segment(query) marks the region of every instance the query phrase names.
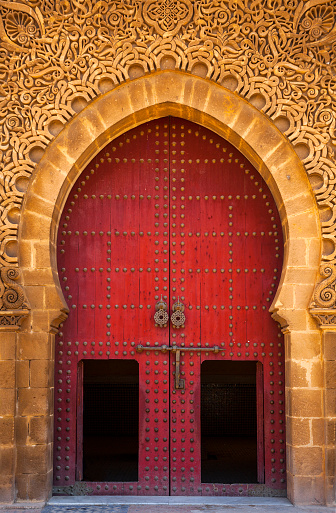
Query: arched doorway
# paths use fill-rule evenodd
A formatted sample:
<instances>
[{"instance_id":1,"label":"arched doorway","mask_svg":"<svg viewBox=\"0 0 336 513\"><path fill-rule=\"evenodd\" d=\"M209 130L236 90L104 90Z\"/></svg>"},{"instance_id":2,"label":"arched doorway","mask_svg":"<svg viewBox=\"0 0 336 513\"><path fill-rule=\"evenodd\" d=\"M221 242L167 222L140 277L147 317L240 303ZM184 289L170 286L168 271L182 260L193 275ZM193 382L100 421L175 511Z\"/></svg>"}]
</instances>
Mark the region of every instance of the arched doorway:
<instances>
[{"instance_id":1,"label":"arched doorway","mask_svg":"<svg viewBox=\"0 0 336 513\"><path fill-rule=\"evenodd\" d=\"M59 229L58 268L64 294L71 312L56 341L55 408L55 479L56 491L81 480L88 493L201 495L253 494L281 494L285 488L284 381L284 357L282 337L268 310L281 274L283 245L280 219L274 201L266 184L246 159L234 147L207 129L177 118L164 118L138 127L116 139L97 155L74 185L64 209ZM127 413L130 422L122 425Z\"/></svg>"}]
</instances>

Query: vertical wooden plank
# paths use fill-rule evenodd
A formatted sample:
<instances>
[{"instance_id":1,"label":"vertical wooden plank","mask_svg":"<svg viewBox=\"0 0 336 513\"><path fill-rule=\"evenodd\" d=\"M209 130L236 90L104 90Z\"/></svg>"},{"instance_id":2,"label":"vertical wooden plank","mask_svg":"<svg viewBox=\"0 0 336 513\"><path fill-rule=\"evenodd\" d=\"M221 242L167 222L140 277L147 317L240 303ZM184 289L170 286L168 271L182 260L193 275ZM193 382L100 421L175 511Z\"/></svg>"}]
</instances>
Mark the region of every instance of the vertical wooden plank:
<instances>
[{"instance_id":1,"label":"vertical wooden plank","mask_svg":"<svg viewBox=\"0 0 336 513\"><path fill-rule=\"evenodd\" d=\"M264 387L263 366L261 362L257 362L256 367L256 395L257 417L257 469L258 483L264 483L265 479L264 449Z\"/></svg>"},{"instance_id":2,"label":"vertical wooden plank","mask_svg":"<svg viewBox=\"0 0 336 513\"><path fill-rule=\"evenodd\" d=\"M83 389L84 381L84 363L82 359L78 364L77 377L77 416L76 420L77 424L77 433L76 466L76 481L82 481L83 477L83 410L84 406L83 402L84 388Z\"/></svg>"}]
</instances>

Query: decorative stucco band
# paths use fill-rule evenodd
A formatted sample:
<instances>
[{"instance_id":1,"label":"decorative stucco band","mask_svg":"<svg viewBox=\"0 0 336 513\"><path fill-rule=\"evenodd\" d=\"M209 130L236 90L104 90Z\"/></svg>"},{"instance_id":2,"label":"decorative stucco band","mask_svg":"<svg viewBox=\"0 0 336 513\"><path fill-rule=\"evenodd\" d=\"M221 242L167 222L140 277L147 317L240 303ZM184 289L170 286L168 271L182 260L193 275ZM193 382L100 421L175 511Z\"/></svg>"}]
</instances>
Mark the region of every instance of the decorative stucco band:
<instances>
[{"instance_id":1,"label":"decorative stucco band","mask_svg":"<svg viewBox=\"0 0 336 513\"><path fill-rule=\"evenodd\" d=\"M266 115L285 134L303 163L314 189L321 217L323 246L322 259L329 264L322 268L323 284L318 288L314 297L317 318L325 325L335 325L336 292L335 205L335 112L336 108L335 69L335 30L336 6L332 0L297 1L281 0L275 4L266 0L252 3L248 0L223 2L212 2L208 0L153 0L81 1L32 0L18 1L0 0L0 124L1 128L0 149L0 187L1 191L0 266L18 267L18 250L17 239L21 206L31 176L49 144L69 121L94 99L122 83L159 70L178 70L208 79L238 94ZM17 328L27 308L15 307L11 310L2 305L0 309L3 323ZM5 284L0 290L2 298Z\"/></svg>"}]
</instances>

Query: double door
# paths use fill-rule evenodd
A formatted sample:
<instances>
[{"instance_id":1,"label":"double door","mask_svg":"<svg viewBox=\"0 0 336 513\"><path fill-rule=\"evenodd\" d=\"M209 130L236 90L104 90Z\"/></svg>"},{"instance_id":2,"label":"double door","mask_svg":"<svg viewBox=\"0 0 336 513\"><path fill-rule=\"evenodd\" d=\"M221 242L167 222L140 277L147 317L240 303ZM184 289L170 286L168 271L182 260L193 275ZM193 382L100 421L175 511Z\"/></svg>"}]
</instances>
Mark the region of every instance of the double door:
<instances>
[{"instance_id":1,"label":"double door","mask_svg":"<svg viewBox=\"0 0 336 513\"><path fill-rule=\"evenodd\" d=\"M70 493L75 490L90 494L211 495L278 493L285 488L284 384L284 355L282 334L268 312L279 282L282 265L282 229L275 203L266 184L246 159L230 144L205 128L178 118L163 118L139 126L108 144L83 172L72 189L63 211L58 238L58 267L61 284L70 312L56 339L54 484L56 493ZM251 473L243 473L250 465Z\"/></svg>"}]
</instances>

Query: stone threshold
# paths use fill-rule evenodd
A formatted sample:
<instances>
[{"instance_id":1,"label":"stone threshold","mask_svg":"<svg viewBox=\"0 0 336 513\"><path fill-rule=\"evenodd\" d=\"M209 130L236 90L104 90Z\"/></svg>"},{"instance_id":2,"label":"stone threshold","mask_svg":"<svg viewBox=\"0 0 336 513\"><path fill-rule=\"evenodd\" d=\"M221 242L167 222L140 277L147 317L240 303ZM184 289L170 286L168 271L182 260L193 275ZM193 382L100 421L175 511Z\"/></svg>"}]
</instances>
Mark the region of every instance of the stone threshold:
<instances>
[{"instance_id":1,"label":"stone threshold","mask_svg":"<svg viewBox=\"0 0 336 513\"><path fill-rule=\"evenodd\" d=\"M51 506L68 506L76 505L81 506L85 505L89 506L110 505L173 505L186 506L190 505L201 506L273 506L293 507L292 503L287 498L265 497L204 497L200 496L194 497L181 496L177 497L167 496L152 496L150 497L136 496L55 496L49 500L47 504Z\"/></svg>"}]
</instances>

